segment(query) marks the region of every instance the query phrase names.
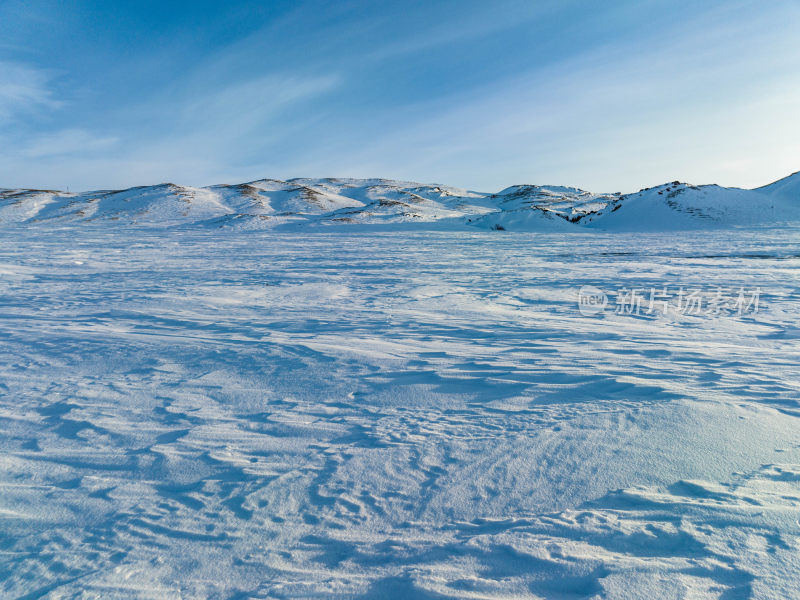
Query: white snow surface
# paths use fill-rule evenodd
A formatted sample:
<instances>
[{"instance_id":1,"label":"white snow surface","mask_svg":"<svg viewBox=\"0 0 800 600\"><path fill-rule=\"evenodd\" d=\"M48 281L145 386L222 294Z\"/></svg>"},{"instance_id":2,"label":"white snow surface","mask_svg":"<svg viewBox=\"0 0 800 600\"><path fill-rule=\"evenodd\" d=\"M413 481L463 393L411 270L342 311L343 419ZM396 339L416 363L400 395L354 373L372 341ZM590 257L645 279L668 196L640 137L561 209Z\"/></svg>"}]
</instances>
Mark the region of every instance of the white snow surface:
<instances>
[{"instance_id":1,"label":"white snow surface","mask_svg":"<svg viewBox=\"0 0 800 600\"><path fill-rule=\"evenodd\" d=\"M772 184L753 190L675 182L629 194L595 194L573 187L525 185L512 186L497 193L480 193L439 185L377 179L293 179L286 181L267 179L235 185L216 185L201 189L170 184L140 187L119 191L98 191L75 194L44 190L0 190L0 229L17 226L62 226L80 222L99 223L115 222L136 227L188 227L250 229L313 229L355 225L375 229L482 229L547 232L587 229L643 231L689 230L800 223L800 172Z\"/></svg>"},{"instance_id":2,"label":"white snow surface","mask_svg":"<svg viewBox=\"0 0 800 600\"><path fill-rule=\"evenodd\" d=\"M0 595L4 598L527 598L767 599L800 597L800 228L743 226L738 220L767 213L750 201L780 202L770 191L736 192L724 219L712 210L723 206L718 189L670 187L620 200L562 188L513 189L494 195L379 181L299 180L203 189L164 187L103 193L1 192L0 284ZM585 284L609 291L622 287L761 288L759 313L711 315L578 313L577 290ZM714 222L703 231L606 233L593 228L617 215L649 213L678 227ZM459 231L355 227L460 218ZM587 229L552 213L579 214L594 203L604 204ZM474 229L519 222L538 233ZM554 223L571 229L547 232Z\"/></svg>"}]
</instances>

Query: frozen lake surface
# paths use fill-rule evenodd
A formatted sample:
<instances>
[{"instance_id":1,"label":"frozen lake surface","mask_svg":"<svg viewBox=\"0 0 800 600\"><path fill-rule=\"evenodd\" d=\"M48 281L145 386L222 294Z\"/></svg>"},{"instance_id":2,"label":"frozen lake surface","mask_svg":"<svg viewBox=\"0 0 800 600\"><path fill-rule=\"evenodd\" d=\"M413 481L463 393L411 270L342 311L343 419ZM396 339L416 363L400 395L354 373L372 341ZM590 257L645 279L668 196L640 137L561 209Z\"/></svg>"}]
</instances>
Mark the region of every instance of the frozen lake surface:
<instances>
[{"instance_id":1,"label":"frozen lake surface","mask_svg":"<svg viewBox=\"0 0 800 600\"><path fill-rule=\"evenodd\" d=\"M800 598L800 231L793 229L650 234L455 232L315 233L164 231L84 226L62 229L8 229L0 242L0 594L5 598L723 598ZM705 300L760 288L757 311L686 314L673 310L616 314L622 288L699 291ZM608 293L609 305L597 314L580 314L576 297L582 285Z\"/></svg>"}]
</instances>

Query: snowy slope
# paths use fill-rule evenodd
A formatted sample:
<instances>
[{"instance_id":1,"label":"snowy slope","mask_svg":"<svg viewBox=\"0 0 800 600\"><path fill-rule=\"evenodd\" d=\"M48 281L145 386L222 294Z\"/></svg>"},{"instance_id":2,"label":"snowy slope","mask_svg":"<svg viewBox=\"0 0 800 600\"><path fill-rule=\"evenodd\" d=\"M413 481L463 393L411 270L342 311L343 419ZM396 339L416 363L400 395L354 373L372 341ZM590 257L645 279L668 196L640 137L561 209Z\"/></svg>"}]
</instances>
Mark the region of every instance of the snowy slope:
<instances>
[{"instance_id":1,"label":"snowy slope","mask_svg":"<svg viewBox=\"0 0 800 600\"><path fill-rule=\"evenodd\" d=\"M490 197L496 202L497 210L470 222L479 225L488 225L493 228L501 227L506 230L517 231L565 231L574 230L573 224L578 222L587 215L600 211L610 203L618 200L618 195L597 195L579 189L560 186L545 186L520 185L509 187Z\"/></svg>"},{"instance_id":2,"label":"snowy slope","mask_svg":"<svg viewBox=\"0 0 800 600\"><path fill-rule=\"evenodd\" d=\"M786 177L771 184L758 188L755 190L772 198L776 198L795 205L800 204L800 172L796 172L791 175Z\"/></svg>"},{"instance_id":3,"label":"snowy slope","mask_svg":"<svg viewBox=\"0 0 800 600\"><path fill-rule=\"evenodd\" d=\"M0 225L19 224L64 223L72 221L117 221L144 226L163 226L200 224L218 226L272 227L294 222L315 225L354 223L362 224L431 222L448 219L456 219L497 209L484 201L486 195L437 186L382 180L324 179L320 180L298 179L283 181L266 179L235 185L218 185L205 188L189 188L170 184L133 188L121 191L103 191L75 194L53 191L25 190L0 190Z\"/></svg>"},{"instance_id":4,"label":"snowy slope","mask_svg":"<svg viewBox=\"0 0 800 600\"><path fill-rule=\"evenodd\" d=\"M618 203L607 206L595 215L589 215L582 224L610 230L655 231L713 228L732 226L764 225L800 221L800 202L793 203L778 195L766 193L762 191L720 187L715 185L695 186L678 182L674 182L621 197Z\"/></svg>"},{"instance_id":5,"label":"snowy slope","mask_svg":"<svg viewBox=\"0 0 800 600\"><path fill-rule=\"evenodd\" d=\"M293 179L286 181L266 179L240 184L194 188L170 184L74 194L48 190L0 190L0 227L81 222L114 222L142 227L187 227L260 229L280 227L311 227L315 229L352 225L413 228L472 229L523 231L574 231L584 229L640 231L685 230L800 222L800 174L796 174L753 191L712 185L698 186L675 182L629 194L595 194L573 187L522 185L513 186L496 193L481 193L450 187L380 179Z\"/></svg>"},{"instance_id":6,"label":"snowy slope","mask_svg":"<svg viewBox=\"0 0 800 600\"><path fill-rule=\"evenodd\" d=\"M66 195L60 192L48 190L18 190L0 189L0 225L35 222L40 213L45 213L49 210L58 210L66 208L70 203L79 198L77 195L73 196ZM47 208L54 204L50 209Z\"/></svg>"},{"instance_id":7,"label":"snowy slope","mask_svg":"<svg viewBox=\"0 0 800 600\"><path fill-rule=\"evenodd\" d=\"M195 222L224 214L228 210L220 201L219 195L209 189L185 187L172 184L163 184L154 186L137 187L119 191L100 191L77 194L50 191L24 190L0 192L0 225L10 223L23 224L61 224L78 221L120 221L124 223L157 226L175 225L187 222Z\"/></svg>"}]
</instances>

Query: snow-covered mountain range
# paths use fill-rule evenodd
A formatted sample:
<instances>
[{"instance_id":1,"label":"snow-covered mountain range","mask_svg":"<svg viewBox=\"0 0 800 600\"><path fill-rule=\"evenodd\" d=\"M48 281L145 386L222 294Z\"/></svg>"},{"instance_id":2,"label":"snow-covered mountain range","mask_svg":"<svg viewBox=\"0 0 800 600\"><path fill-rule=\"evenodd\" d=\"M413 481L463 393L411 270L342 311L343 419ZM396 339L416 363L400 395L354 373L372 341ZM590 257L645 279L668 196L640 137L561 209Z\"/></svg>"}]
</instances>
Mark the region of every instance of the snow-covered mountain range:
<instances>
[{"instance_id":1,"label":"snow-covered mountain range","mask_svg":"<svg viewBox=\"0 0 800 600\"><path fill-rule=\"evenodd\" d=\"M149 227L195 226L251 229L343 226L347 225L452 228L476 228L519 231L564 231L586 228L609 230L649 230L696 229L800 222L800 172L766 186L750 190L712 185L695 186L676 181L630 194L595 194L577 188L557 186L516 185L495 193L484 193L437 185L379 179L292 179L285 181L266 179L235 185L217 185L201 188L169 184L79 193L30 189L0 189L0 227L85 222L110 222Z\"/></svg>"}]
</instances>

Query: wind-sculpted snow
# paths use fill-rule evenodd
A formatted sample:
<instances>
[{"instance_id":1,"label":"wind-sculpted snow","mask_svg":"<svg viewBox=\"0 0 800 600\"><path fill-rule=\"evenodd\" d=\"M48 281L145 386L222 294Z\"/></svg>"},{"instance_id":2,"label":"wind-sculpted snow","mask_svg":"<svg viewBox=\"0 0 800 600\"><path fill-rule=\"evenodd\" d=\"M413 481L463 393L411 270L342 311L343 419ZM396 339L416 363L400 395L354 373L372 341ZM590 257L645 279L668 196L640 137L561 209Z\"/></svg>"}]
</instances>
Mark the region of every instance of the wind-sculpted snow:
<instances>
[{"instance_id":1,"label":"wind-sculpted snow","mask_svg":"<svg viewBox=\"0 0 800 600\"><path fill-rule=\"evenodd\" d=\"M77 194L43 190L0 190L0 229L18 226L63 226L75 223L113 224L142 227L187 227L197 229L321 229L355 225L375 229L497 230L551 232L587 229L645 231L709 229L760 225L769 226L800 222L800 174L795 174L773 184L754 190L691 185L675 182L629 194L595 194L573 187L516 185L495 193L479 193L445 186L376 179L294 179L286 181L267 179L241 184L193 188L167 184L116 191L100 191Z\"/></svg>"},{"instance_id":2,"label":"wind-sculpted snow","mask_svg":"<svg viewBox=\"0 0 800 600\"><path fill-rule=\"evenodd\" d=\"M0 445L0 597L11 598L791 598L800 597L800 305L798 301L799 229L761 229L673 234L613 233L375 232L343 228L302 232L90 227L78 220L73 227L8 227L0 242ZM593 315L580 314L576 296L583 285L612 294L621 288L760 289L758 310L743 314L627 314L611 305ZM249 192L266 217L291 202L281 185L261 181ZM375 190L361 187L357 198L336 186L345 212L373 202ZM212 198L196 191L193 199L211 211L224 192ZM172 191L175 208L186 205L183 191ZM98 198L116 209L125 199Z\"/></svg>"}]
</instances>

